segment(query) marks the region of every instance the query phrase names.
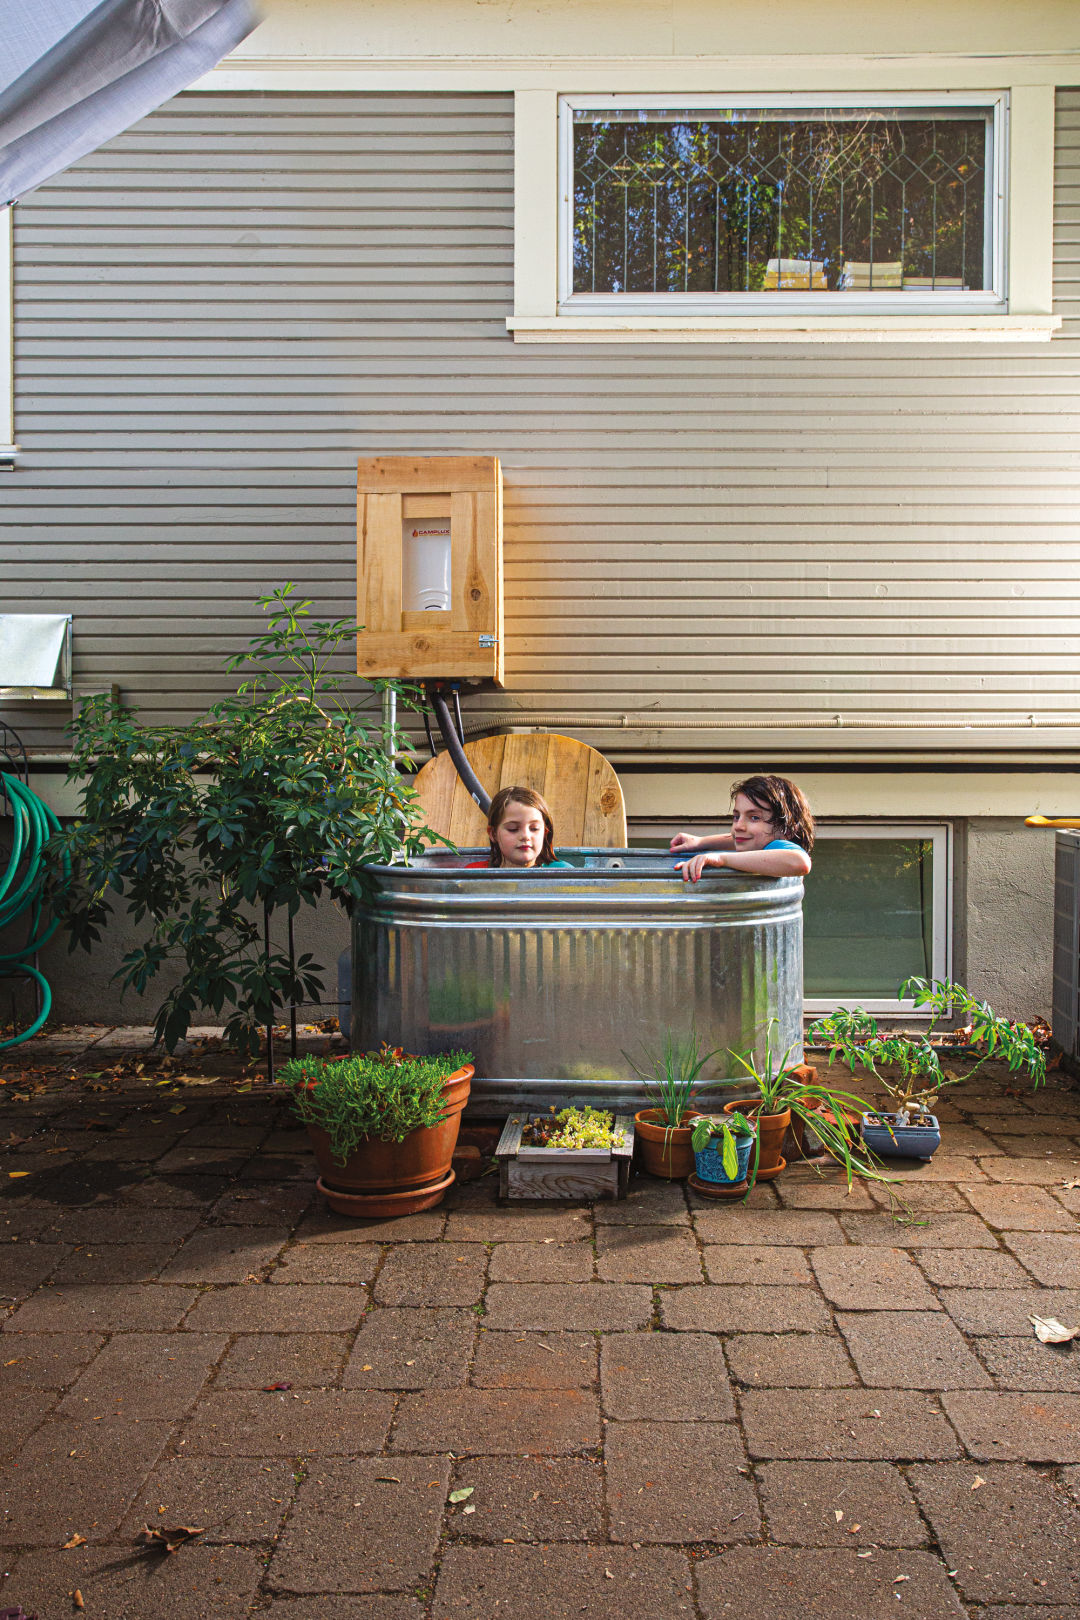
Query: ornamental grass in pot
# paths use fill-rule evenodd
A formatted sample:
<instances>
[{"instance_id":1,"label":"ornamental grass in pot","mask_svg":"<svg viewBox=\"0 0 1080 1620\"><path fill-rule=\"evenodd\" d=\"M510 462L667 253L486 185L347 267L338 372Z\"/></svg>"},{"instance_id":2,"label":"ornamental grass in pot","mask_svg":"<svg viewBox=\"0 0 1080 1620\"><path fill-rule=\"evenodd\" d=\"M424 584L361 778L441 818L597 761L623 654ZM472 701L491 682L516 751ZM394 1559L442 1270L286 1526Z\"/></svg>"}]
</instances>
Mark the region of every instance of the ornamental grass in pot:
<instances>
[{"instance_id":1,"label":"ornamental grass in pot","mask_svg":"<svg viewBox=\"0 0 1080 1620\"><path fill-rule=\"evenodd\" d=\"M691 1137L693 1123L701 1114L691 1106L702 1070L716 1052L702 1054L696 1030L692 1028L682 1041L668 1031L661 1052L644 1051L646 1067L641 1067L624 1050L623 1055L642 1081L651 1106L635 1113L635 1149L642 1169L648 1174L668 1179L682 1179L693 1173L695 1166Z\"/></svg>"},{"instance_id":2,"label":"ornamental grass in pot","mask_svg":"<svg viewBox=\"0 0 1080 1620\"><path fill-rule=\"evenodd\" d=\"M304 1057L283 1066L280 1080L291 1087L294 1112L306 1125L320 1173L318 1186L337 1213L376 1216L415 1212L437 1205L454 1180L452 1158L473 1073L469 1052L455 1051L423 1058L385 1045L380 1051L333 1060Z\"/></svg>"},{"instance_id":3,"label":"ornamental grass in pot","mask_svg":"<svg viewBox=\"0 0 1080 1620\"><path fill-rule=\"evenodd\" d=\"M764 1056L759 1063L754 1053L728 1053L740 1064L757 1089L757 1096L741 1096L725 1105L725 1114L749 1117L757 1127L748 1172L750 1187L760 1180L773 1179L786 1165L781 1151L789 1124L801 1152L803 1131L809 1126L827 1156L844 1168L850 1186L855 1176L882 1180L873 1167L872 1157L864 1154L858 1125L865 1106L863 1098L817 1083L816 1069L806 1064L790 1064L791 1046L777 1062L773 1041L774 1019L765 1031ZM746 1089L743 1081L736 1079L726 1083Z\"/></svg>"}]
</instances>

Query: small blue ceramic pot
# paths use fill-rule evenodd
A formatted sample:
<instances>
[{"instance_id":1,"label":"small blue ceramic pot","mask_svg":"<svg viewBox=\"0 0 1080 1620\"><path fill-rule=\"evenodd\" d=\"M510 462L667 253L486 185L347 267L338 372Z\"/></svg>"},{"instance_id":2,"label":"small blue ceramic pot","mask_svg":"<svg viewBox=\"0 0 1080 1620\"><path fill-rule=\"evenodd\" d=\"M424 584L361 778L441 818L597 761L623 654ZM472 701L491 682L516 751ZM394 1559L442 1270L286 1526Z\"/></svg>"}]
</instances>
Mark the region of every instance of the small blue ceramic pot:
<instances>
[{"instance_id":1,"label":"small blue ceramic pot","mask_svg":"<svg viewBox=\"0 0 1080 1620\"><path fill-rule=\"evenodd\" d=\"M696 1174L700 1180L727 1185L734 1185L746 1179L754 1137L736 1138L737 1168L735 1177L729 1177L724 1170L722 1154L714 1139L704 1151L694 1153Z\"/></svg>"},{"instance_id":2,"label":"small blue ceramic pot","mask_svg":"<svg viewBox=\"0 0 1080 1620\"><path fill-rule=\"evenodd\" d=\"M893 1114L867 1113L862 1116L862 1134L865 1145L878 1155L884 1157L904 1157L928 1160L940 1145L941 1137L938 1119L930 1114L922 1116L928 1123L924 1125L897 1125Z\"/></svg>"}]
</instances>

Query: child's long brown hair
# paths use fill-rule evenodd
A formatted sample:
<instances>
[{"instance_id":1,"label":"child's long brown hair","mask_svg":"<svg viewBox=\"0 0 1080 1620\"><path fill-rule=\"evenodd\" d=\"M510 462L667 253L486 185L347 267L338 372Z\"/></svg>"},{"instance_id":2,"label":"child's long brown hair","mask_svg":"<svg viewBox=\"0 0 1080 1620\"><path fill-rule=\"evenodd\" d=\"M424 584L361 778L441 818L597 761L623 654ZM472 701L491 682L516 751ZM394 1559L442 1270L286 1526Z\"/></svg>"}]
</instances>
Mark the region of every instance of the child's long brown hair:
<instances>
[{"instance_id":1,"label":"child's long brown hair","mask_svg":"<svg viewBox=\"0 0 1080 1620\"><path fill-rule=\"evenodd\" d=\"M500 789L492 798L488 816L488 831L491 844L488 865L498 867L504 863L494 835L505 817L510 803L517 803L539 812L544 822L545 832L540 854L536 866L548 866L555 860L553 819L550 810L542 796L527 787L513 786Z\"/></svg>"},{"instance_id":2,"label":"child's long brown hair","mask_svg":"<svg viewBox=\"0 0 1080 1620\"><path fill-rule=\"evenodd\" d=\"M807 800L799 788L790 780L781 776L760 774L733 784L731 791L731 800L741 793L760 809L768 811L778 830L777 835L798 844L808 853L812 852L815 839L815 822Z\"/></svg>"}]
</instances>

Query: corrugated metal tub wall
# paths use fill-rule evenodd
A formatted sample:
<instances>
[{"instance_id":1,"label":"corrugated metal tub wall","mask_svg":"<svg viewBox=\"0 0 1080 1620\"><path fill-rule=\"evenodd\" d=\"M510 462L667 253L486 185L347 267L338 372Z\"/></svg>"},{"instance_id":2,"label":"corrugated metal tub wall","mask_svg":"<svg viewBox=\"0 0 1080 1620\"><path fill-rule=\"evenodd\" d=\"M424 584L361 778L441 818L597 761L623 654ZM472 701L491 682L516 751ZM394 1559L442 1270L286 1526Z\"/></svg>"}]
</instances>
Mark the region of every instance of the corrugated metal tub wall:
<instances>
[{"instance_id":1,"label":"corrugated metal tub wall","mask_svg":"<svg viewBox=\"0 0 1080 1620\"><path fill-rule=\"evenodd\" d=\"M624 1052L643 1062L643 1047L658 1049L668 1030L683 1037L694 1024L704 1051L719 1048L722 1056L705 1071L718 1076L739 1072L725 1050L760 1049L770 1019L777 1020L780 1051L802 1048L802 882L799 878L765 879L718 873L691 887L682 882L667 851L561 850L573 870L462 869L484 851L429 855L406 867L372 867L370 896L353 916L353 1049L369 1049L385 1041L422 1053L463 1047L475 1055L472 1112L570 1102L641 1106L642 1091Z\"/></svg>"}]
</instances>

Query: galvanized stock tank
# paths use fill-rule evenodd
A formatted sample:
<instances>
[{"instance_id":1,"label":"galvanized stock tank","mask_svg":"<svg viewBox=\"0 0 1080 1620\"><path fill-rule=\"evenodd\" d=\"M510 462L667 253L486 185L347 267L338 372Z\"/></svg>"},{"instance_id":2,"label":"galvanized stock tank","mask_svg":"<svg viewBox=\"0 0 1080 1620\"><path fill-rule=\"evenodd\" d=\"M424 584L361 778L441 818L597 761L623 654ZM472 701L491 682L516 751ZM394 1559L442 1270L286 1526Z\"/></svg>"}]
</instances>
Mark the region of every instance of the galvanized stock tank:
<instances>
[{"instance_id":1,"label":"galvanized stock tank","mask_svg":"<svg viewBox=\"0 0 1080 1620\"><path fill-rule=\"evenodd\" d=\"M720 1050L704 1072L716 1078L741 1072L726 1051L760 1049L770 1020L776 1020L773 1047L802 1054L802 879L745 877L724 870L685 885L667 850L562 850L574 869L464 869L468 861L487 858L483 850L430 854L407 866L371 867L369 896L353 913L352 1048L369 1049L384 1041L421 1053L463 1048L473 1053L476 1067L470 1106L473 1113L567 1101L641 1106L642 1090L624 1051L644 1066L643 1048L659 1049L668 1030L682 1038L695 1026L704 1051Z\"/></svg>"}]
</instances>

